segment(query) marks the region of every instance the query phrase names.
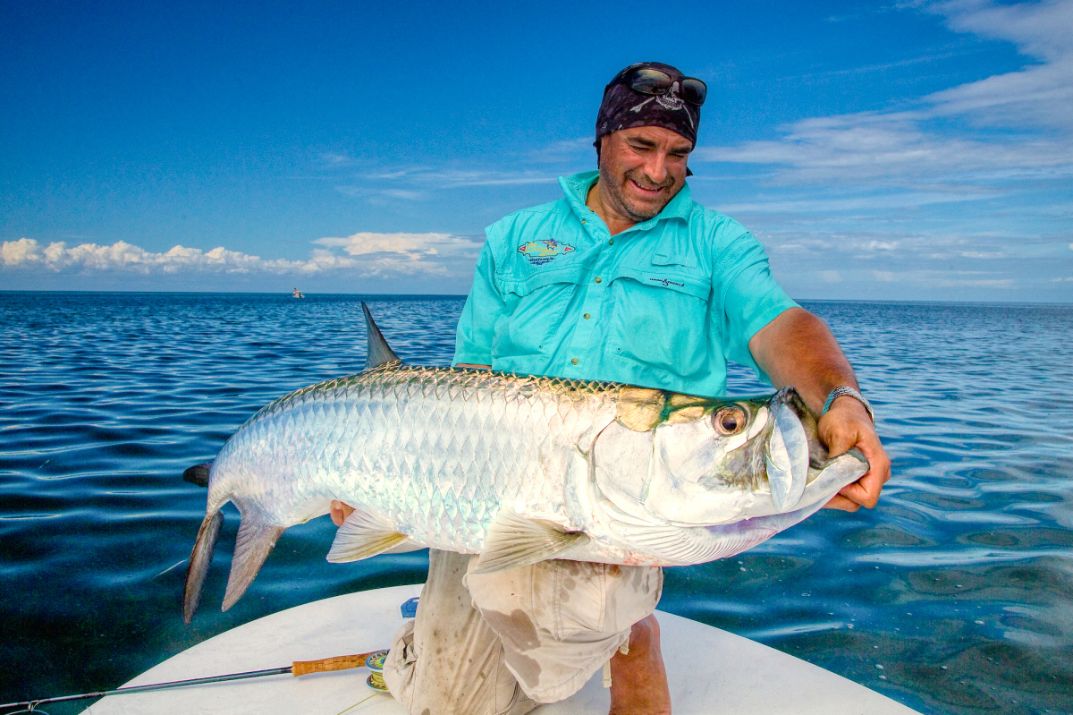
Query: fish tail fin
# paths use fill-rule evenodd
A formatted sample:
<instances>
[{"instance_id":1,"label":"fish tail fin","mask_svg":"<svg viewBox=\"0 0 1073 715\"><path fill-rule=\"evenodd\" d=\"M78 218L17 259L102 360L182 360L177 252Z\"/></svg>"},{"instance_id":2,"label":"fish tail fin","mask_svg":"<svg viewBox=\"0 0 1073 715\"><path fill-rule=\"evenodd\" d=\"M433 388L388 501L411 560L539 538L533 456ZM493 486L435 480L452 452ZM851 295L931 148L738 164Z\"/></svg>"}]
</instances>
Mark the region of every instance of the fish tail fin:
<instances>
[{"instance_id":1,"label":"fish tail fin","mask_svg":"<svg viewBox=\"0 0 1073 715\"><path fill-rule=\"evenodd\" d=\"M184 590L183 605L183 618L185 623L189 624L198 607L204 582L211 560L222 522L222 512L217 508L207 512L199 530L189 561Z\"/></svg>"},{"instance_id":2,"label":"fish tail fin","mask_svg":"<svg viewBox=\"0 0 1073 715\"><path fill-rule=\"evenodd\" d=\"M222 608L225 612L241 598L258 573L265 560L273 548L277 540L284 530L283 526L267 523L252 515L241 521L237 536L236 544Z\"/></svg>"}]
</instances>

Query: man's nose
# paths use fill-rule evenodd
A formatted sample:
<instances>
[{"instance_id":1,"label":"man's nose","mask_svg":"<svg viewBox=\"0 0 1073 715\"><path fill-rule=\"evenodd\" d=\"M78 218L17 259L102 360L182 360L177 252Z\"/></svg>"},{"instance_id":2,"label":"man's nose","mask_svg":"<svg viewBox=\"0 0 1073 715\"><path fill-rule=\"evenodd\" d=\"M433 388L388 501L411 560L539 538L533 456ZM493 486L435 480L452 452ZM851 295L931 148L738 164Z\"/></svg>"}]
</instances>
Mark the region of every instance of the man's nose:
<instances>
[{"instance_id":1,"label":"man's nose","mask_svg":"<svg viewBox=\"0 0 1073 715\"><path fill-rule=\"evenodd\" d=\"M650 153L645 165L644 169L646 176L653 184L662 185L668 177L667 158L662 152L655 151Z\"/></svg>"}]
</instances>

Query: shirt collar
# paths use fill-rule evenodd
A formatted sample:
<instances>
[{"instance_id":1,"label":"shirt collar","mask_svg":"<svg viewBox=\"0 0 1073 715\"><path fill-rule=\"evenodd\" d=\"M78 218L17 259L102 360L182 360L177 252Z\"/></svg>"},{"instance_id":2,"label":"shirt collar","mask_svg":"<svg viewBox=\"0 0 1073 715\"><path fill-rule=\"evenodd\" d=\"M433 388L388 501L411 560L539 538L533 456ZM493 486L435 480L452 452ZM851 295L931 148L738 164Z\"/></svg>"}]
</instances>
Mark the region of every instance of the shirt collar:
<instances>
[{"instance_id":1,"label":"shirt collar","mask_svg":"<svg viewBox=\"0 0 1073 715\"><path fill-rule=\"evenodd\" d=\"M569 203L574 214L580 218L588 216L592 213L585 203L590 189L599 177L598 171L587 171L559 178L559 183ZM693 203L689 186L687 182L663 209L654 217L637 224L630 228L639 229L645 229L661 221L673 218L688 220Z\"/></svg>"}]
</instances>

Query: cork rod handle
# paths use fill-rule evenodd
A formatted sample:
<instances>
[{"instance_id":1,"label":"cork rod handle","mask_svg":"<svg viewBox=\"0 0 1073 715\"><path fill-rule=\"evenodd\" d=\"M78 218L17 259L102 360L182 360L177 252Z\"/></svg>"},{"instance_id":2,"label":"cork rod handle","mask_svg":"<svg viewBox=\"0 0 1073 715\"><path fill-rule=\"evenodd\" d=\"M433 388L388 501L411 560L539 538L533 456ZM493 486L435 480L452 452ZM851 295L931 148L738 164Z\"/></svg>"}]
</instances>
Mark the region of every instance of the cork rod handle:
<instances>
[{"instance_id":1,"label":"cork rod handle","mask_svg":"<svg viewBox=\"0 0 1073 715\"><path fill-rule=\"evenodd\" d=\"M296 677L314 673L351 669L360 667L365 664L366 660L370 653L338 656L308 661L294 661L292 665L292 674Z\"/></svg>"}]
</instances>

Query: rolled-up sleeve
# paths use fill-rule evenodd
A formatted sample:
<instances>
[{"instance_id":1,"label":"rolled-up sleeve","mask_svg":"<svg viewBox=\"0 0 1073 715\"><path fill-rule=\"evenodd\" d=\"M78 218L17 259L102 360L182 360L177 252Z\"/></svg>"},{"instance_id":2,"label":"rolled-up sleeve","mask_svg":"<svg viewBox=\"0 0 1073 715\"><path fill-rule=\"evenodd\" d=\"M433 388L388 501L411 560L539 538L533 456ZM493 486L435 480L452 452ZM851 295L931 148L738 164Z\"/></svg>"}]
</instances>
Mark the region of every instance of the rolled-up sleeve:
<instances>
[{"instance_id":1,"label":"rolled-up sleeve","mask_svg":"<svg viewBox=\"0 0 1073 715\"><path fill-rule=\"evenodd\" d=\"M751 367L762 379L767 379L750 352L748 345L752 337L781 313L797 305L777 283L771 273L768 258L761 244L746 231L727 243L719 258L722 270L716 274L722 276L717 291L718 299L712 307L713 332L721 335L724 354L727 359Z\"/></svg>"},{"instance_id":2,"label":"rolled-up sleeve","mask_svg":"<svg viewBox=\"0 0 1073 715\"><path fill-rule=\"evenodd\" d=\"M456 332L456 341L455 352L452 364L465 363L491 365L493 341L496 321L503 311L504 303L501 296L494 283L495 267L495 259L490 247L490 243L486 241L477 262L472 287L460 316Z\"/></svg>"}]
</instances>

